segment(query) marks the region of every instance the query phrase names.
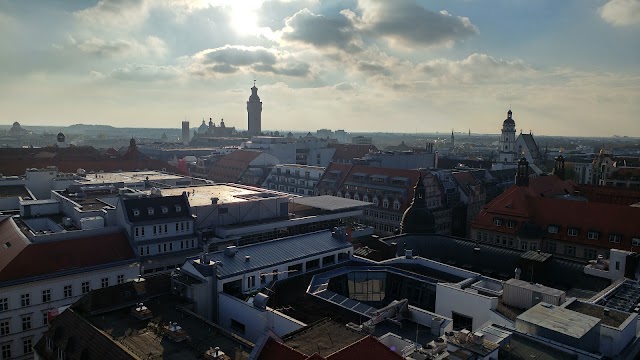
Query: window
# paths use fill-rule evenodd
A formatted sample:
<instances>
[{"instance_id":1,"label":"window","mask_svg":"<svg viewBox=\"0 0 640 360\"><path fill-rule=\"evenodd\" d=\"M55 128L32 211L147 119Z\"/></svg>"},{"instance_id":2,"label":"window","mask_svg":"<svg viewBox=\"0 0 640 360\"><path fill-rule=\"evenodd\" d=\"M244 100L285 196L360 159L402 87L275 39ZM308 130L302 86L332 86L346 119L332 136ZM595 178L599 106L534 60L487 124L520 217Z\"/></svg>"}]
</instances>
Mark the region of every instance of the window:
<instances>
[{"instance_id":1,"label":"window","mask_svg":"<svg viewBox=\"0 0 640 360\"><path fill-rule=\"evenodd\" d=\"M32 348L32 338L26 338L24 339L23 340L23 352L24 354L28 354L32 353L33 349Z\"/></svg>"},{"instance_id":2,"label":"window","mask_svg":"<svg viewBox=\"0 0 640 360\"><path fill-rule=\"evenodd\" d=\"M179 230L179 223L176 223L176 232L180 231Z\"/></svg>"},{"instance_id":3,"label":"window","mask_svg":"<svg viewBox=\"0 0 640 360\"><path fill-rule=\"evenodd\" d=\"M576 252L576 248L575 246L571 246L565 245L564 250L564 254L568 256L575 256Z\"/></svg>"},{"instance_id":4,"label":"window","mask_svg":"<svg viewBox=\"0 0 640 360\"><path fill-rule=\"evenodd\" d=\"M164 206L162 206L161 209L162 214L168 214L168 207Z\"/></svg>"},{"instance_id":5,"label":"window","mask_svg":"<svg viewBox=\"0 0 640 360\"><path fill-rule=\"evenodd\" d=\"M169 251L172 251L173 250L173 246L171 245L174 243L169 243Z\"/></svg>"},{"instance_id":6,"label":"window","mask_svg":"<svg viewBox=\"0 0 640 360\"><path fill-rule=\"evenodd\" d=\"M30 294L28 293L26 294L22 294L21 297L21 306L24 307L30 306Z\"/></svg>"},{"instance_id":7,"label":"window","mask_svg":"<svg viewBox=\"0 0 640 360\"><path fill-rule=\"evenodd\" d=\"M622 235L616 234L610 234L609 237L609 242L616 243L620 243L622 239Z\"/></svg>"},{"instance_id":8,"label":"window","mask_svg":"<svg viewBox=\"0 0 640 360\"><path fill-rule=\"evenodd\" d=\"M578 229L576 228L569 228L567 234L568 232L568 236L575 237L578 235Z\"/></svg>"},{"instance_id":9,"label":"window","mask_svg":"<svg viewBox=\"0 0 640 360\"><path fill-rule=\"evenodd\" d=\"M274 281L278 280L278 270L276 269L275 268L272 272L272 276Z\"/></svg>"},{"instance_id":10,"label":"window","mask_svg":"<svg viewBox=\"0 0 640 360\"><path fill-rule=\"evenodd\" d=\"M140 215L140 213L139 209L133 209L133 213L134 217L136 217Z\"/></svg>"},{"instance_id":11,"label":"window","mask_svg":"<svg viewBox=\"0 0 640 360\"><path fill-rule=\"evenodd\" d=\"M141 236L144 237L145 235L145 227L142 227L141 230Z\"/></svg>"},{"instance_id":12,"label":"window","mask_svg":"<svg viewBox=\"0 0 640 360\"><path fill-rule=\"evenodd\" d=\"M181 206L179 205L175 205L175 211L179 213L180 211L181 213Z\"/></svg>"},{"instance_id":13,"label":"window","mask_svg":"<svg viewBox=\"0 0 640 360\"><path fill-rule=\"evenodd\" d=\"M471 330L472 328L473 322L473 318L468 316L452 312L453 328L455 330L460 330L464 329Z\"/></svg>"},{"instance_id":14,"label":"window","mask_svg":"<svg viewBox=\"0 0 640 360\"><path fill-rule=\"evenodd\" d=\"M184 231L185 225L183 221L181 224L181 231Z\"/></svg>"},{"instance_id":15,"label":"window","mask_svg":"<svg viewBox=\"0 0 640 360\"><path fill-rule=\"evenodd\" d=\"M43 303L50 302L51 300L51 290L49 289L47 289L42 291L42 301Z\"/></svg>"},{"instance_id":16,"label":"window","mask_svg":"<svg viewBox=\"0 0 640 360\"><path fill-rule=\"evenodd\" d=\"M164 243L163 246L163 251L166 252L167 250L167 243Z\"/></svg>"},{"instance_id":17,"label":"window","mask_svg":"<svg viewBox=\"0 0 640 360\"><path fill-rule=\"evenodd\" d=\"M384 200L383 198L383 208L388 208L389 206L389 200L385 198Z\"/></svg>"},{"instance_id":18,"label":"window","mask_svg":"<svg viewBox=\"0 0 640 360\"><path fill-rule=\"evenodd\" d=\"M57 353L57 360L65 360L65 354L64 350L63 350L60 348L58 348Z\"/></svg>"},{"instance_id":19,"label":"window","mask_svg":"<svg viewBox=\"0 0 640 360\"><path fill-rule=\"evenodd\" d=\"M255 286L255 276L249 276L247 279L247 288L249 289L253 289Z\"/></svg>"},{"instance_id":20,"label":"window","mask_svg":"<svg viewBox=\"0 0 640 360\"><path fill-rule=\"evenodd\" d=\"M30 330L31 328L31 316L29 315L26 315L22 316L22 330L25 331Z\"/></svg>"},{"instance_id":21,"label":"window","mask_svg":"<svg viewBox=\"0 0 640 360\"><path fill-rule=\"evenodd\" d=\"M164 232L165 234L168 233L168 226L166 223L164 226Z\"/></svg>"},{"instance_id":22,"label":"window","mask_svg":"<svg viewBox=\"0 0 640 360\"><path fill-rule=\"evenodd\" d=\"M591 240L598 240L599 238L599 232L595 231L589 231L588 234L588 239Z\"/></svg>"},{"instance_id":23,"label":"window","mask_svg":"<svg viewBox=\"0 0 640 360\"><path fill-rule=\"evenodd\" d=\"M534 251L538 250L537 249L537 244L535 243L530 243L529 248L529 250Z\"/></svg>"},{"instance_id":24,"label":"window","mask_svg":"<svg viewBox=\"0 0 640 360\"><path fill-rule=\"evenodd\" d=\"M597 250L593 249L585 249L585 257L589 260L597 259Z\"/></svg>"},{"instance_id":25,"label":"window","mask_svg":"<svg viewBox=\"0 0 640 360\"><path fill-rule=\"evenodd\" d=\"M137 226L135 229L135 237L139 237L139 229Z\"/></svg>"},{"instance_id":26,"label":"window","mask_svg":"<svg viewBox=\"0 0 640 360\"><path fill-rule=\"evenodd\" d=\"M521 244L521 250L522 250L526 251L528 247L528 242L522 241Z\"/></svg>"},{"instance_id":27,"label":"window","mask_svg":"<svg viewBox=\"0 0 640 360\"><path fill-rule=\"evenodd\" d=\"M157 229L155 225L153 225L153 234L154 236L157 235Z\"/></svg>"},{"instance_id":28,"label":"window","mask_svg":"<svg viewBox=\"0 0 640 360\"><path fill-rule=\"evenodd\" d=\"M8 319L0 321L0 336L4 336L10 334L10 321L11 320Z\"/></svg>"},{"instance_id":29,"label":"window","mask_svg":"<svg viewBox=\"0 0 640 360\"><path fill-rule=\"evenodd\" d=\"M82 282L81 286L82 294L86 294L90 292L91 288L90 286L90 282L86 281L88 282Z\"/></svg>"},{"instance_id":30,"label":"window","mask_svg":"<svg viewBox=\"0 0 640 360\"><path fill-rule=\"evenodd\" d=\"M640 238L632 238L632 246L640 246Z\"/></svg>"},{"instance_id":31,"label":"window","mask_svg":"<svg viewBox=\"0 0 640 360\"><path fill-rule=\"evenodd\" d=\"M546 251L551 254L556 253L557 249L557 247L555 243L547 243L546 246Z\"/></svg>"},{"instance_id":32,"label":"window","mask_svg":"<svg viewBox=\"0 0 640 360\"><path fill-rule=\"evenodd\" d=\"M161 253L162 252L162 248L161 244L159 244L157 245L158 253Z\"/></svg>"},{"instance_id":33,"label":"window","mask_svg":"<svg viewBox=\"0 0 640 360\"><path fill-rule=\"evenodd\" d=\"M379 205L379 201L377 197L373 197L372 202L375 206L378 206Z\"/></svg>"},{"instance_id":34,"label":"window","mask_svg":"<svg viewBox=\"0 0 640 360\"><path fill-rule=\"evenodd\" d=\"M514 228L516 223L515 221L511 220L507 220L507 223L506 224L508 228Z\"/></svg>"},{"instance_id":35,"label":"window","mask_svg":"<svg viewBox=\"0 0 640 360\"><path fill-rule=\"evenodd\" d=\"M124 282L124 275L120 274L122 275L117 275L117 284L123 284Z\"/></svg>"},{"instance_id":36,"label":"window","mask_svg":"<svg viewBox=\"0 0 640 360\"><path fill-rule=\"evenodd\" d=\"M52 350L53 348L53 341L48 337L46 337L46 346L48 350Z\"/></svg>"},{"instance_id":37,"label":"window","mask_svg":"<svg viewBox=\"0 0 640 360\"><path fill-rule=\"evenodd\" d=\"M7 311L9 309L8 302L8 298L0 298L0 311Z\"/></svg>"},{"instance_id":38,"label":"window","mask_svg":"<svg viewBox=\"0 0 640 360\"><path fill-rule=\"evenodd\" d=\"M497 226L502 226L502 219L496 218L494 218L493 221L494 225Z\"/></svg>"},{"instance_id":39,"label":"window","mask_svg":"<svg viewBox=\"0 0 640 360\"><path fill-rule=\"evenodd\" d=\"M186 225L187 232L188 231L190 230L190 222L187 222Z\"/></svg>"},{"instance_id":40,"label":"window","mask_svg":"<svg viewBox=\"0 0 640 360\"><path fill-rule=\"evenodd\" d=\"M11 343L1 344L1 351L2 359L8 359L12 357L11 352Z\"/></svg>"},{"instance_id":41,"label":"window","mask_svg":"<svg viewBox=\"0 0 640 360\"><path fill-rule=\"evenodd\" d=\"M558 226L554 225L549 225L548 228L548 233L552 233L554 234L558 233Z\"/></svg>"},{"instance_id":42,"label":"window","mask_svg":"<svg viewBox=\"0 0 640 360\"><path fill-rule=\"evenodd\" d=\"M139 255L142 256L144 255L144 249L143 247L139 247Z\"/></svg>"},{"instance_id":43,"label":"window","mask_svg":"<svg viewBox=\"0 0 640 360\"><path fill-rule=\"evenodd\" d=\"M48 311L44 311L42 314L43 322L42 320L43 326L47 326L49 321L49 318Z\"/></svg>"},{"instance_id":44,"label":"window","mask_svg":"<svg viewBox=\"0 0 640 360\"><path fill-rule=\"evenodd\" d=\"M147 210L148 211L148 215L154 215L154 208L149 207Z\"/></svg>"},{"instance_id":45,"label":"window","mask_svg":"<svg viewBox=\"0 0 640 360\"><path fill-rule=\"evenodd\" d=\"M400 206L401 206L399 201L395 200L397 201L394 201L393 205L393 209L396 210L400 210Z\"/></svg>"},{"instance_id":46,"label":"window","mask_svg":"<svg viewBox=\"0 0 640 360\"><path fill-rule=\"evenodd\" d=\"M104 288L108 287L109 285L109 278L102 278L101 281L101 287Z\"/></svg>"},{"instance_id":47,"label":"window","mask_svg":"<svg viewBox=\"0 0 640 360\"><path fill-rule=\"evenodd\" d=\"M67 298L72 297L73 292L72 289L72 285L65 285L63 289L64 294L64 298Z\"/></svg>"},{"instance_id":48,"label":"window","mask_svg":"<svg viewBox=\"0 0 640 360\"><path fill-rule=\"evenodd\" d=\"M481 232L477 232L477 239L478 241L482 241L482 234Z\"/></svg>"},{"instance_id":49,"label":"window","mask_svg":"<svg viewBox=\"0 0 640 360\"><path fill-rule=\"evenodd\" d=\"M265 284L266 282L266 274L264 273L260 273L260 282L261 284Z\"/></svg>"},{"instance_id":50,"label":"window","mask_svg":"<svg viewBox=\"0 0 640 360\"><path fill-rule=\"evenodd\" d=\"M231 329L238 333L242 335L244 335L245 331L245 326L244 324L239 322L234 319L231 319Z\"/></svg>"}]
</instances>

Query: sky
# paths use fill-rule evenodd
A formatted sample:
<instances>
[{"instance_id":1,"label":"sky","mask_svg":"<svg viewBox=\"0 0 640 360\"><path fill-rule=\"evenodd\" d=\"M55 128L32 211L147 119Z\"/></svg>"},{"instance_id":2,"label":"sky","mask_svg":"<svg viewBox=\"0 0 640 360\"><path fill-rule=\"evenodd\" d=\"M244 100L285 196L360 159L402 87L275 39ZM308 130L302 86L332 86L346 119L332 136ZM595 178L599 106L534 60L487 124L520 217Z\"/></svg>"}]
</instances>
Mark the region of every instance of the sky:
<instances>
[{"instance_id":1,"label":"sky","mask_svg":"<svg viewBox=\"0 0 640 360\"><path fill-rule=\"evenodd\" d=\"M350 132L448 132L499 133L508 108L512 109L517 128L534 134L583 136L640 135L640 0L180 0L3 0L0 5L0 124L44 125L103 124L121 127L179 128L185 118L196 128L205 117L245 130L247 126L246 105L254 79L263 104L262 129L271 130L343 129Z\"/></svg>"}]
</instances>

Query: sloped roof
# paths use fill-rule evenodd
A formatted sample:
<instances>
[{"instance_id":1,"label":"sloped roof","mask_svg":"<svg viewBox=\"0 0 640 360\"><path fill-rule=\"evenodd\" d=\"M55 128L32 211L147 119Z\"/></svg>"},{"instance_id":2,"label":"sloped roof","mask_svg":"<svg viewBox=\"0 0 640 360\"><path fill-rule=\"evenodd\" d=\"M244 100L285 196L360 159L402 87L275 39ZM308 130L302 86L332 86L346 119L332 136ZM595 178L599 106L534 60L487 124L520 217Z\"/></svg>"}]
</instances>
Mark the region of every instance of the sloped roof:
<instances>
[{"instance_id":1,"label":"sloped roof","mask_svg":"<svg viewBox=\"0 0 640 360\"><path fill-rule=\"evenodd\" d=\"M237 150L220 158L211 168L208 175L209 179L218 182L237 182L244 171L248 168L252 161L262 154L262 152L245 150Z\"/></svg>"},{"instance_id":2,"label":"sloped roof","mask_svg":"<svg viewBox=\"0 0 640 360\"><path fill-rule=\"evenodd\" d=\"M585 197L592 202L598 202L622 205L631 205L640 202L640 189L631 189L619 187L602 186L594 185L576 185L576 190L579 191L580 195Z\"/></svg>"},{"instance_id":3,"label":"sloped roof","mask_svg":"<svg viewBox=\"0 0 640 360\"><path fill-rule=\"evenodd\" d=\"M258 357L257 356L257 360L306 360L307 356L301 353L294 349L269 337Z\"/></svg>"},{"instance_id":4,"label":"sloped roof","mask_svg":"<svg viewBox=\"0 0 640 360\"><path fill-rule=\"evenodd\" d=\"M370 335L328 356L326 360L368 360L372 359L381 360L405 360L402 356L389 349L388 347L372 336Z\"/></svg>"},{"instance_id":5,"label":"sloped roof","mask_svg":"<svg viewBox=\"0 0 640 360\"><path fill-rule=\"evenodd\" d=\"M349 162L355 158L360 158L367 154L371 151L377 151L378 149L373 145L367 145L345 144L329 144L328 147L331 148L335 148L336 150L332 158L333 161L342 160Z\"/></svg>"},{"instance_id":6,"label":"sloped roof","mask_svg":"<svg viewBox=\"0 0 640 360\"><path fill-rule=\"evenodd\" d=\"M537 144L534 139L532 134L527 134L523 133L519 135L519 136L523 138L525 144L534 158L540 156L540 152Z\"/></svg>"},{"instance_id":7,"label":"sloped roof","mask_svg":"<svg viewBox=\"0 0 640 360\"><path fill-rule=\"evenodd\" d=\"M133 199L121 199L129 222L136 222L161 219L180 218L191 219L191 212L190 207L185 195L177 195L173 196L166 196L148 197ZM139 216L134 216L134 210L139 210ZM149 214L149 208L153 209L153 214ZM163 213L163 208L166 208L166 213ZM179 206L180 211L177 211Z\"/></svg>"},{"instance_id":8,"label":"sloped roof","mask_svg":"<svg viewBox=\"0 0 640 360\"><path fill-rule=\"evenodd\" d=\"M48 329L34 347L38 354L42 355L46 353L46 338L53 340L55 346L60 348L64 351L66 359L99 359L122 360L138 359L138 357L131 353L114 341L106 334L95 327L80 315L71 309L67 309L58 315L51 323Z\"/></svg>"},{"instance_id":9,"label":"sloped roof","mask_svg":"<svg viewBox=\"0 0 640 360\"><path fill-rule=\"evenodd\" d=\"M10 250L6 255L2 254L0 266L0 282L12 282L34 277L54 274L66 271L79 271L83 269L122 261L135 259L135 255L124 232L95 236L39 243L28 243L11 218L2 222L0 231L5 239L13 239L11 248L0 251Z\"/></svg>"}]
</instances>

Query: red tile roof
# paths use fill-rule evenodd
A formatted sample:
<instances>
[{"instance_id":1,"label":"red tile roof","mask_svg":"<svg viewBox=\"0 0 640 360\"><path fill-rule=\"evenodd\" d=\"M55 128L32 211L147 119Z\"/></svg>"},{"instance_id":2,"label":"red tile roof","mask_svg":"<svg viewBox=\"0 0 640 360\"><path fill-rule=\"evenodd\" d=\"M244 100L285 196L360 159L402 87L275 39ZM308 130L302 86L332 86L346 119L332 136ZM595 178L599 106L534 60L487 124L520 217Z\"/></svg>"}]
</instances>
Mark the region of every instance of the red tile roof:
<instances>
[{"instance_id":1,"label":"red tile roof","mask_svg":"<svg viewBox=\"0 0 640 360\"><path fill-rule=\"evenodd\" d=\"M326 360L368 360L372 359L381 360L403 360L404 358L390 349L385 345L375 338L371 336L368 336L328 356Z\"/></svg>"},{"instance_id":2,"label":"red tile roof","mask_svg":"<svg viewBox=\"0 0 640 360\"><path fill-rule=\"evenodd\" d=\"M640 209L624 205L611 204L588 201L581 201L575 198L565 196L569 194L573 195L573 186L571 182L559 180L555 175L530 179L530 186L512 186L484 207L482 211L475 217L471 224L473 228L516 235L524 222L530 222L541 230L545 239L557 240L608 248L630 249L632 237L640 237L640 225L630 219L640 219ZM623 235L621 244L609 242L609 234ZM600 240L588 240L588 231L598 231ZM547 231L549 225L559 226L559 233L553 234ZM578 236L568 236L568 228L578 229ZM509 228L504 223L507 219L516 221L516 226ZM498 227L494 223L495 217L503 220L502 226Z\"/></svg>"},{"instance_id":3,"label":"red tile roof","mask_svg":"<svg viewBox=\"0 0 640 360\"><path fill-rule=\"evenodd\" d=\"M271 338L268 339L258 357L257 360L374 360L403 360L404 358L387 347L378 340L371 336L367 336L326 357L323 357L316 353L308 357L294 349Z\"/></svg>"},{"instance_id":4,"label":"red tile roof","mask_svg":"<svg viewBox=\"0 0 640 360\"><path fill-rule=\"evenodd\" d=\"M592 202L598 202L622 205L631 205L640 202L640 190L617 187L590 185L577 185L575 190L579 191L580 195L585 197Z\"/></svg>"},{"instance_id":5,"label":"red tile roof","mask_svg":"<svg viewBox=\"0 0 640 360\"><path fill-rule=\"evenodd\" d=\"M377 151L378 149L373 145L367 145L345 144L329 144L328 147L337 149L336 150L332 158L333 161L340 162L351 162L355 158L360 158L367 154L371 151Z\"/></svg>"},{"instance_id":6,"label":"red tile roof","mask_svg":"<svg viewBox=\"0 0 640 360\"><path fill-rule=\"evenodd\" d=\"M74 173L80 168L90 171L115 171L119 170L128 171L139 169L158 170L165 169L170 172L179 173L178 169L165 162L156 159L140 158L124 159L119 156L104 155L94 148L85 146L81 147L34 149L10 149L4 148L0 149L0 173L6 175L24 175L27 168L43 168L47 166L55 166L62 172Z\"/></svg>"},{"instance_id":7,"label":"red tile roof","mask_svg":"<svg viewBox=\"0 0 640 360\"><path fill-rule=\"evenodd\" d=\"M29 243L22 245L28 241L16 226L12 219L7 219L0 224L0 231L5 239L14 239L9 249L0 248L0 252L9 251L8 255L0 255L0 282L18 280L65 271L82 269L127 260L135 260L135 255L124 232L88 237L39 243ZM14 240L16 250L14 250Z\"/></svg>"},{"instance_id":8,"label":"red tile roof","mask_svg":"<svg viewBox=\"0 0 640 360\"><path fill-rule=\"evenodd\" d=\"M208 178L216 182L237 182L244 171L248 168L252 161L262 154L262 152L245 150L237 150L220 158L211 168L209 172Z\"/></svg>"},{"instance_id":9,"label":"red tile roof","mask_svg":"<svg viewBox=\"0 0 640 360\"><path fill-rule=\"evenodd\" d=\"M270 337L265 344L262 350L256 360L303 360L307 359L307 356L290 347L275 340Z\"/></svg>"}]
</instances>

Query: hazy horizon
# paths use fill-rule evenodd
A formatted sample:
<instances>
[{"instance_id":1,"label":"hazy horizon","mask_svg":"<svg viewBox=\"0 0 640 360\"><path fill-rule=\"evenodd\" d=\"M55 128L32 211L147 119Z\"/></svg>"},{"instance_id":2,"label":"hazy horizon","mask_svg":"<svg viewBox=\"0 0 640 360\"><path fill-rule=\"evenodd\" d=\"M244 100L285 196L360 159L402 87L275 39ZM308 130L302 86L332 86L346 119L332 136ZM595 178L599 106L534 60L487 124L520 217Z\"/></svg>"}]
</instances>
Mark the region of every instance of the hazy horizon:
<instances>
[{"instance_id":1,"label":"hazy horizon","mask_svg":"<svg viewBox=\"0 0 640 360\"><path fill-rule=\"evenodd\" d=\"M18 121L24 126L64 126L95 123L120 127L178 128L186 117L194 128L205 118L246 130L246 102L255 78L263 104L263 128L314 132L320 128L343 129L348 132L431 133L464 132L497 134L510 106L519 132L553 136L609 137L613 135L640 137L640 45L640 0L569 0L565 1L463 0L438 1L316 0L293 1L277 0L179 0L21 1L11 0L0 3L0 89L1 125Z\"/></svg>"}]
</instances>

